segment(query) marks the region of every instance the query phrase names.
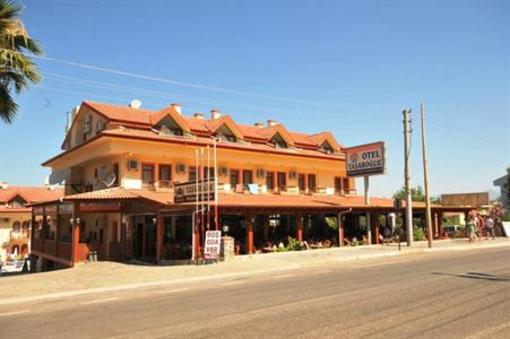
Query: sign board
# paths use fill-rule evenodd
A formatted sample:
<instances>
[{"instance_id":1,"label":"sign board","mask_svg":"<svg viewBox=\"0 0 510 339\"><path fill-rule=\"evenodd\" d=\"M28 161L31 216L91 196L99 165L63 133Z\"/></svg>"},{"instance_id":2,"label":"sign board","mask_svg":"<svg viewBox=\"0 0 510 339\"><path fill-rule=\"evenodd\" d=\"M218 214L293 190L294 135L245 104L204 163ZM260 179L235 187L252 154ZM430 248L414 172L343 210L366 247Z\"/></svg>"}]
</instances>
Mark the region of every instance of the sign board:
<instances>
[{"instance_id":1,"label":"sign board","mask_svg":"<svg viewBox=\"0 0 510 339\"><path fill-rule=\"evenodd\" d=\"M119 202L81 202L79 205L79 211L82 212L117 212L121 211L121 203Z\"/></svg>"},{"instance_id":2,"label":"sign board","mask_svg":"<svg viewBox=\"0 0 510 339\"><path fill-rule=\"evenodd\" d=\"M204 259L208 260L215 259L219 259L221 240L221 231L206 231L205 243L204 250Z\"/></svg>"},{"instance_id":3,"label":"sign board","mask_svg":"<svg viewBox=\"0 0 510 339\"><path fill-rule=\"evenodd\" d=\"M193 181L187 182L174 184L174 203L178 203L197 202L197 190L198 192L198 200L202 200L202 192L204 195L204 200L210 201L214 200L214 180L206 181L207 180L202 180L197 182Z\"/></svg>"},{"instance_id":4,"label":"sign board","mask_svg":"<svg viewBox=\"0 0 510 339\"><path fill-rule=\"evenodd\" d=\"M441 194L441 204L445 206L468 206L479 207L489 205L490 201L488 192L482 192L478 193L468 193L446 194Z\"/></svg>"},{"instance_id":5,"label":"sign board","mask_svg":"<svg viewBox=\"0 0 510 339\"><path fill-rule=\"evenodd\" d=\"M385 147L384 142L377 142L348 148L345 149L346 153L346 158L347 176L361 176L383 174L385 173Z\"/></svg>"}]
</instances>

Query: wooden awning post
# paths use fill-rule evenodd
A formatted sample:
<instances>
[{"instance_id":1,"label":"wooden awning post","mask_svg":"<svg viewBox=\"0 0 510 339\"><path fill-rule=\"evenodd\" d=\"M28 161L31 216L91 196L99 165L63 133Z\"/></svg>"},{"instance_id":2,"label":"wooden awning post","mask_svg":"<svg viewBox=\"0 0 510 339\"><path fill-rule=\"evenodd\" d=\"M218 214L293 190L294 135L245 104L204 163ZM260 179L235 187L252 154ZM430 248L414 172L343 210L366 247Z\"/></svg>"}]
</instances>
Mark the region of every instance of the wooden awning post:
<instances>
[{"instance_id":1,"label":"wooden awning post","mask_svg":"<svg viewBox=\"0 0 510 339\"><path fill-rule=\"evenodd\" d=\"M338 213L337 216L338 231L339 243L339 247L345 246L344 245L344 225L342 219L342 213Z\"/></svg>"},{"instance_id":2,"label":"wooden awning post","mask_svg":"<svg viewBox=\"0 0 510 339\"><path fill-rule=\"evenodd\" d=\"M296 221L297 231L296 237L299 242L303 241L303 222L301 213L297 212L295 216L296 217Z\"/></svg>"},{"instance_id":3,"label":"wooden awning post","mask_svg":"<svg viewBox=\"0 0 510 339\"><path fill-rule=\"evenodd\" d=\"M158 265L160 264L162 248L163 244L164 218L162 214L162 213L159 212L157 213L156 230L156 264Z\"/></svg>"},{"instance_id":4,"label":"wooden awning post","mask_svg":"<svg viewBox=\"0 0 510 339\"><path fill-rule=\"evenodd\" d=\"M247 254L252 254L254 253L254 249L253 228L253 224L252 219L253 215L252 212L248 212L245 214L246 224L246 250Z\"/></svg>"},{"instance_id":5,"label":"wooden awning post","mask_svg":"<svg viewBox=\"0 0 510 339\"><path fill-rule=\"evenodd\" d=\"M76 262L78 262L79 254L80 233L80 229L79 227L80 221L78 215L78 209L79 205L76 201L74 204L73 214L72 233L72 261L73 267Z\"/></svg>"}]
</instances>

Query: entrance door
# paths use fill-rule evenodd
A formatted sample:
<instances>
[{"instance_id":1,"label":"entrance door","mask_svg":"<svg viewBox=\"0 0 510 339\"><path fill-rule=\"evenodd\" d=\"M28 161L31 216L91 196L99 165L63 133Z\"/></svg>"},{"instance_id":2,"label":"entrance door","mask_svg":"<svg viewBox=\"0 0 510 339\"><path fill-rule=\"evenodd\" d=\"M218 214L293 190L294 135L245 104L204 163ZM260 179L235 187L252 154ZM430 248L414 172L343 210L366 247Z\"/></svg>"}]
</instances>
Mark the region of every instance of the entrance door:
<instances>
[{"instance_id":1,"label":"entrance door","mask_svg":"<svg viewBox=\"0 0 510 339\"><path fill-rule=\"evenodd\" d=\"M143 252L144 224L140 222L137 222L136 225L134 240L134 246L135 244L134 253L134 257L138 259L142 258L143 254Z\"/></svg>"},{"instance_id":2,"label":"entrance door","mask_svg":"<svg viewBox=\"0 0 510 339\"><path fill-rule=\"evenodd\" d=\"M145 238L144 236L145 243L145 250L144 257L148 260L155 260L156 256L156 227L153 216L145 216Z\"/></svg>"}]
</instances>

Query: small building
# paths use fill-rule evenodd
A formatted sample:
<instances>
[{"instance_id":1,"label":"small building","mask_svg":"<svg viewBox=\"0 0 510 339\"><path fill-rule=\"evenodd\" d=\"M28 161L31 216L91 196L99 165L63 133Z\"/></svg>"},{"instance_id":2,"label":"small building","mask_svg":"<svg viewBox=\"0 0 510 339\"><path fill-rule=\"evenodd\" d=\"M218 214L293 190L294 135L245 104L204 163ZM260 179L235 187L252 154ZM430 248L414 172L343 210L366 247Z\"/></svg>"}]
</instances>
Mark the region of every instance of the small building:
<instances>
[{"instance_id":1,"label":"small building","mask_svg":"<svg viewBox=\"0 0 510 339\"><path fill-rule=\"evenodd\" d=\"M136 100L127 107L86 101L73 111L69 128L62 145L62 152L42 164L52 169L51 181L55 183L65 182L65 195L62 200L47 201L34 205L33 218L41 226L32 233L33 258L38 261L38 267L67 266L86 260L94 252L100 260L134 260L159 263L199 259L204 243L204 234L207 229L225 230L235 241L235 253L240 254L262 253L271 245L287 242L290 237L315 246L340 246L355 239L375 243L379 241L379 228L389 224L388 213L394 212L393 201L389 199L372 198L369 206L357 192L354 178L347 176L345 147L328 131L312 134L290 131L284 125L273 120L251 125L240 124L218 110L211 110L209 118L200 112L187 117L179 104L173 104L156 111L142 109ZM197 183L196 188L211 182L218 195L198 194L193 201L177 200L175 188L184 183ZM433 205L434 235L441 238L441 206ZM423 218L424 203L414 203L416 218ZM214 170L214 157L218 164Z\"/></svg>"},{"instance_id":2,"label":"small building","mask_svg":"<svg viewBox=\"0 0 510 339\"><path fill-rule=\"evenodd\" d=\"M509 174L507 174L493 181L494 186L496 186L500 188L500 194L502 206L508 211L510 210L510 206L509 193L510 187L508 186L509 180Z\"/></svg>"},{"instance_id":3,"label":"small building","mask_svg":"<svg viewBox=\"0 0 510 339\"><path fill-rule=\"evenodd\" d=\"M4 261L8 259L22 259L28 257L30 250L30 240L32 208L27 206L27 204L59 198L63 196L63 190L45 187L10 186L5 182L0 182L0 261Z\"/></svg>"}]
</instances>

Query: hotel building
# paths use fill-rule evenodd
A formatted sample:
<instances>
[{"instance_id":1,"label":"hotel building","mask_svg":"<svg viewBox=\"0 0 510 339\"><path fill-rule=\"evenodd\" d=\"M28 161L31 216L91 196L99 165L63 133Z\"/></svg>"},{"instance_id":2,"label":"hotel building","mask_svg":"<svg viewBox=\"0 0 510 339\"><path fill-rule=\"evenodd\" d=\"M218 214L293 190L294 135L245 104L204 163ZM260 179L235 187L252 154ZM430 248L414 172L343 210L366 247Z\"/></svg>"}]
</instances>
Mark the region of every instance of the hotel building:
<instances>
[{"instance_id":1,"label":"hotel building","mask_svg":"<svg viewBox=\"0 0 510 339\"><path fill-rule=\"evenodd\" d=\"M283 124L273 120L252 125L238 124L230 116L213 109L207 117L201 113L185 116L179 104L172 104L157 111L142 109L136 100L126 107L85 101L73 111L62 147L62 152L42 164L52 169L53 182L65 182L65 195L62 201L50 200L34 205L34 222L41 220L33 234L32 251L40 269L56 266L71 266L86 259L92 251L97 253L98 259L119 261L138 260L159 263L195 259L200 255L204 229L228 226L227 234L235 239L236 254L259 253L271 243L287 242L288 236L311 243L345 244L350 239L368 237L373 244L379 241L379 226L388 223L387 214L393 211L393 200L372 198L369 206L365 205L363 197L357 194L354 178L346 176L345 148L329 131L310 134L289 131ZM196 214L196 203L174 203L174 184L214 177L213 160L213 144L216 144L218 200L210 202L210 209L205 218ZM441 206L433 206L435 236L441 236ZM424 206L416 204L415 208L418 215Z\"/></svg>"}]
</instances>

